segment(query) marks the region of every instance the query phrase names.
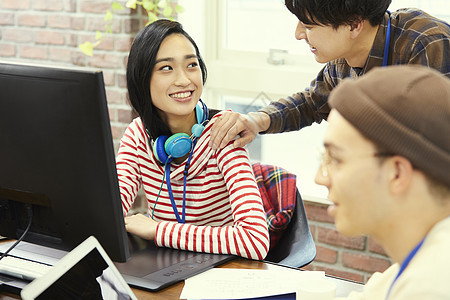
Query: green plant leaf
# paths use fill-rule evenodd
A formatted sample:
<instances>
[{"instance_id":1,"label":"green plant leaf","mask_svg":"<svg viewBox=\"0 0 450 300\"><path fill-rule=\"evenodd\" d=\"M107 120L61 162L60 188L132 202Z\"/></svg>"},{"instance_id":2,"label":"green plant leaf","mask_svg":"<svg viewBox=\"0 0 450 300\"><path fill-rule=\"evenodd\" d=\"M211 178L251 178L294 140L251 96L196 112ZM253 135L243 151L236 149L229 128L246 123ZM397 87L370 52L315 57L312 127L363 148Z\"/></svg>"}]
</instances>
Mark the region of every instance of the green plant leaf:
<instances>
[{"instance_id":1,"label":"green plant leaf","mask_svg":"<svg viewBox=\"0 0 450 300\"><path fill-rule=\"evenodd\" d=\"M113 11L119 10L123 10L124 9L123 5L118 2L115 1L112 3L112 7Z\"/></svg>"},{"instance_id":2,"label":"green plant leaf","mask_svg":"<svg viewBox=\"0 0 450 300\"><path fill-rule=\"evenodd\" d=\"M175 7L175 11L179 14L179 13L183 13L184 11L184 7L180 5L177 4Z\"/></svg>"},{"instance_id":3,"label":"green plant leaf","mask_svg":"<svg viewBox=\"0 0 450 300\"><path fill-rule=\"evenodd\" d=\"M156 5L160 8L163 9L168 5L167 1L165 0L163 0L159 1L155 0Z\"/></svg>"},{"instance_id":4,"label":"green plant leaf","mask_svg":"<svg viewBox=\"0 0 450 300\"><path fill-rule=\"evenodd\" d=\"M158 18L156 14L150 11L148 13L148 23L146 24L149 24L157 20L158 20Z\"/></svg>"},{"instance_id":5,"label":"green plant leaf","mask_svg":"<svg viewBox=\"0 0 450 300\"><path fill-rule=\"evenodd\" d=\"M126 4L126 7L133 9L136 9L137 0L128 0Z\"/></svg>"},{"instance_id":6,"label":"green plant leaf","mask_svg":"<svg viewBox=\"0 0 450 300\"><path fill-rule=\"evenodd\" d=\"M79 45L79 49L80 49L82 53L88 56L93 56L93 48L94 48L92 44L88 41L84 43Z\"/></svg>"},{"instance_id":7,"label":"green plant leaf","mask_svg":"<svg viewBox=\"0 0 450 300\"><path fill-rule=\"evenodd\" d=\"M163 15L166 17L170 17L172 14L173 10L171 6L166 6L163 11Z\"/></svg>"},{"instance_id":8,"label":"green plant leaf","mask_svg":"<svg viewBox=\"0 0 450 300\"><path fill-rule=\"evenodd\" d=\"M95 39L98 40L102 40L102 33L100 31L96 31L96 34Z\"/></svg>"},{"instance_id":9,"label":"green plant leaf","mask_svg":"<svg viewBox=\"0 0 450 300\"><path fill-rule=\"evenodd\" d=\"M154 2L149 0L143 0L142 2L142 6L147 12L155 9L156 6Z\"/></svg>"},{"instance_id":10,"label":"green plant leaf","mask_svg":"<svg viewBox=\"0 0 450 300\"><path fill-rule=\"evenodd\" d=\"M113 15L110 10L107 10L104 18L105 21L109 21L113 19Z\"/></svg>"}]
</instances>

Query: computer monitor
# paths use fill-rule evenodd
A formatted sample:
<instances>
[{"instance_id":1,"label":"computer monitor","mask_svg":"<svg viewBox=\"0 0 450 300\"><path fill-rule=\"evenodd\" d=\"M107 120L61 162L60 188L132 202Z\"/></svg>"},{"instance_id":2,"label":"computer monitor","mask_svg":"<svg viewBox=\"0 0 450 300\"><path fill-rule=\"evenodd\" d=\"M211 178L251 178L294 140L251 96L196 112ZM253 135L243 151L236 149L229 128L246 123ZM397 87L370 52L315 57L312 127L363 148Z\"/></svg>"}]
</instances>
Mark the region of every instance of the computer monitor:
<instances>
[{"instance_id":1,"label":"computer monitor","mask_svg":"<svg viewBox=\"0 0 450 300\"><path fill-rule=\"evenodd\" d=\"M70 251L92 234L98 239L112 260L122 262L129 258L128 240L124 222L115 164L114 150L102 72L43 66L37 66L14 63L0 62L0 235L18 239L26 228L28 223L27 206L32 208L32 225L24 240L35 244Z\"/></svg>"}]
</instances>

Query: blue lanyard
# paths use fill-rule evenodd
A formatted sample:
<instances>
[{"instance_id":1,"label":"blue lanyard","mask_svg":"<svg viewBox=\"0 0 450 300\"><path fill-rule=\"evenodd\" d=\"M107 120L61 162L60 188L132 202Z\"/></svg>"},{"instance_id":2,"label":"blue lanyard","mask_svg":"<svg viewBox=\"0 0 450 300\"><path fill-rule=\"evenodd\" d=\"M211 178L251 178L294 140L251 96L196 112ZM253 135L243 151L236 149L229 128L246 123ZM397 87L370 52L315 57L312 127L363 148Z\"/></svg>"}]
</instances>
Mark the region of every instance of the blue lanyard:
<instances>
[{"instance_id":1,"label":"blue lanyard","mask_svg":"<svg viewBox=\"0 0 450 300\"><path fill-rule=\"evenodd\" d=\"M193 150L195 146L197 139L194 139L193 145L190 154L186 163L184 172L183 189L182 217L181 215L181 218L179 213L174 199L170 181L170 160L166 164L165 168L167 169L165 170L166 176L166 182L172 207L176 218L178 222L184 224L185 222L185 205L186 187L186 183L188 171L189 165L190 167L190 162L194 151Z\"/></svg>"},{"instance_id":2,"label":"blue lanyard","mask_svg":"<svg viewBox=\"0 0 450 300\"><path fill-rule=\"evenodd\" d=\"M384 67L387 66L388 57L389 51L390 42L391 28L391 23L390 14L392 14L388 11L389 16L387 28L385 43L383 58L383 62L382 66Z\"/></svg>"},{"instance_id":3,"label":"blue lanyard","mask_svg":"<svg viewBox=\"0 0 450 300\"><path fill-rule=\"evenodd\" d=\"M386 299L388 299L391 291L395 283L400 276L404 271L410 262L424 243L425 238L423 239L422 239L408 255L405 259L400 266L400 267L399 271L397 275L394 279L390 286L390 287L386 296Z\"/></svg>"}]
</instances>

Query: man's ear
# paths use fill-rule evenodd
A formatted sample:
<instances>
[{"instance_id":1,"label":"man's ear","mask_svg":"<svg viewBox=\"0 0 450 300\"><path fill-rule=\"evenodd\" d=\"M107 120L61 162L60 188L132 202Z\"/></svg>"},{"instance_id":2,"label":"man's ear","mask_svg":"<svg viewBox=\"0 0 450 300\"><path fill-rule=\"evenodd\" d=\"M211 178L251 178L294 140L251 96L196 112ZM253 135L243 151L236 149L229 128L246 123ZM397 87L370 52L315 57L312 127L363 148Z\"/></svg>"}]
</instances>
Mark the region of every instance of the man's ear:
<instances>
[{"instance_id":1,"label":"man's ear","mask_svg":"<svg viewBox=\"0 0 450 300\"><path fill-rule=\"evenodd\" d=\"M350 25L350 36L352 39L356 39L362 31L365 23L363 20L356 20Z\"/></svg>"},{"instance_id":2,"label":"man's ear","mask_svg":"<svg viewBox=\"0 0 450 300\"><path fill-rule=\"evenodd\" d=\"M390 180L390 188L392 193L397 194L404 193L408 188L412 181L413 174L414 170L412 165L410 161L404 157L400 156L391 156Z\"/></svg>"}]
</instances>

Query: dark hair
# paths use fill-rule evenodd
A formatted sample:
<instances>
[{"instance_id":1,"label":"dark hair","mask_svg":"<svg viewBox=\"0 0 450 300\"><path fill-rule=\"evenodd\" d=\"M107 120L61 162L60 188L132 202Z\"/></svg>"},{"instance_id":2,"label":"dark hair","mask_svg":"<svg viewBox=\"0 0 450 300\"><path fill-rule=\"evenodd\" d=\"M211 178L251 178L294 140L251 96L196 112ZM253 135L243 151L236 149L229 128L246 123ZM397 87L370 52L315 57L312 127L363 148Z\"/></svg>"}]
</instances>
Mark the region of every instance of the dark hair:
<instances>
[{"instance_id":1,"label":"dark hair","mask_svg":"<svg viewBox=\"0 0 450 300\"><path fill-rule=\"evenodd\" d=\"M297 16L298 19L305 24L310 25L331 25L334 29L342 25L352 25L356 22L364 20L368 20L373 27L382 23L383 17L391 2L391 0L312 0L285 0L285 4L290 12Z\"/></svg>"},{"instance_id":2,"label":"dark hair","mask_svg":"<svg viewBox=\"0 0 450 300\"><path fill-rule=\"evenodd\" d=\"M186 37L194 46L202 74L203 84L206 82L207 74L206 66L201 56L198 48L194 40L184 30L181 24L175 21L171 21L166 19L161 19L152 23L147 26L136 35L131 47L128 59L126 76L129 99L132 106L141 118L146 129L153 140L162 135L173 135L169 127L159 116L153 104L150 89L150 81L155 64L156 57L163 40L168 36L172 34L180 34Z\"/></svg>"}]
</instances>

